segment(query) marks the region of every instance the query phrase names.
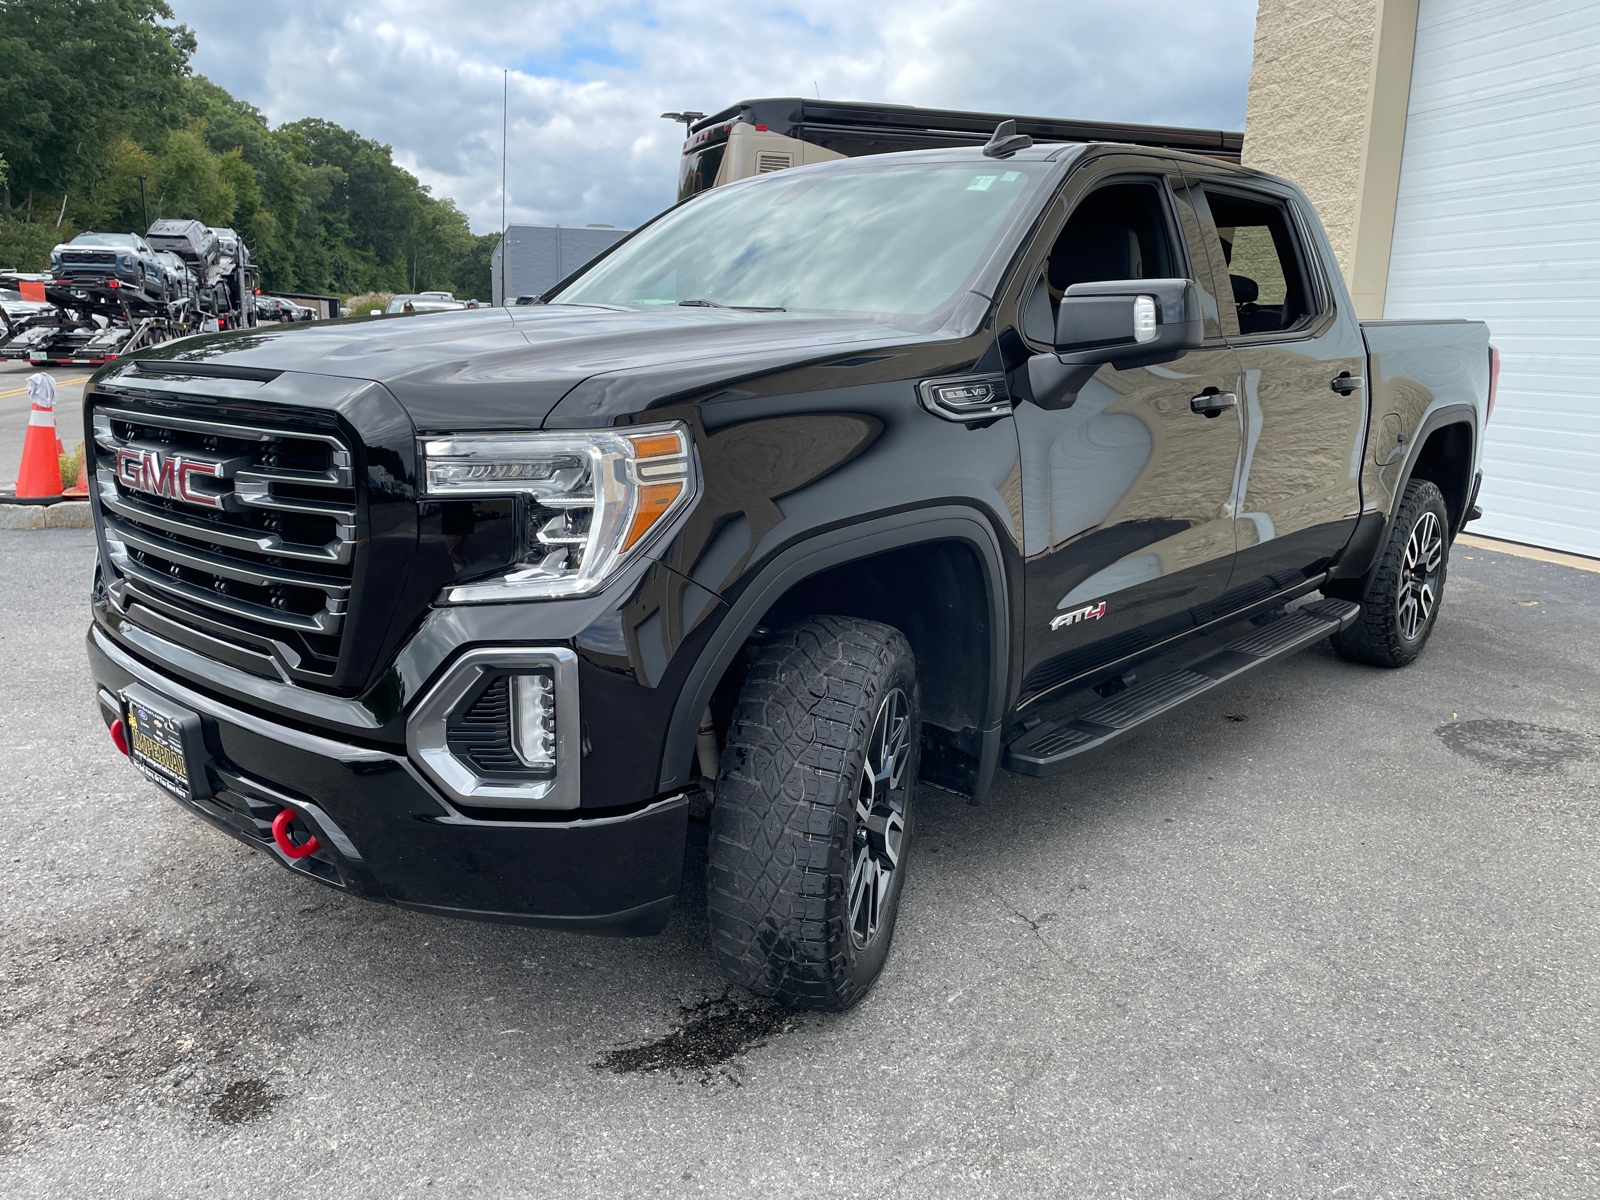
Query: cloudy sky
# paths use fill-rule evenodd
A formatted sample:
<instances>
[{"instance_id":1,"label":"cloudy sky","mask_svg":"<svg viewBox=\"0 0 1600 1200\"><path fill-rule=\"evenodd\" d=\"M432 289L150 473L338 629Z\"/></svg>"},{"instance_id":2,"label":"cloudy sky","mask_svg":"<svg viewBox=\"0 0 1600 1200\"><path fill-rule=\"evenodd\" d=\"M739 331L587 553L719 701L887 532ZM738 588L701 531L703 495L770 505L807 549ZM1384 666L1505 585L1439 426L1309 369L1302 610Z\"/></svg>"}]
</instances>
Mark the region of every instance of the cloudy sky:
<instances>
[{"instance_id":1,"label":"cloudy sky","mask_svg":"<svg viewBox=\"0 0 1600 1200\"><path fill-rule=\"evenodd\" d=\"M391 145L397 161L467 212L477 233L500 228L502 71L509 70L508 216L512 222L634 225L672 202L683 127L658 118L667 110L715 111L742 98L801 95L1079 118L1240 129L1243 125L1256 0L811 0L802 8L693 0L475 0L470 4L407 0L172 0L174 10L199 36L194 68L263 110L273 123L320 116Z\"/></svg>"}]
</instances>

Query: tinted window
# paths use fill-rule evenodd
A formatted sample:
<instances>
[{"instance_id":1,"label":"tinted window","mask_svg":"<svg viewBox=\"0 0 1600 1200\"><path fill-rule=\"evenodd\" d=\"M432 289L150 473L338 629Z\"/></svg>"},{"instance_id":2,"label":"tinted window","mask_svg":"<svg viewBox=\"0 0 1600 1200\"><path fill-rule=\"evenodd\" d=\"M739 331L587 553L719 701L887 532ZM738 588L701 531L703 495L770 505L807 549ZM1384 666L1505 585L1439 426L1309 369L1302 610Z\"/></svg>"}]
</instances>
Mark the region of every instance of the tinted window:
<instances>
[{"instance_id":1,"label":"tinted window","mask_svg":"<svg viewBox=\"0 0 1600 1200\"><path fill-rule=\"evenodd\" d=\"M1278 201L1206 189L1205 193L1229 269L1230 280L1241 336L1286 330L1315 312L1314 298L1285 205Z\"/></svg>"},{"instance_id":2,"label":"tinted window","mask_svg":"<svg viewBox=\"0 0 1600 1200\"><path fill-rule=\"evenodd\" d=\"M1055 316L1067 288L1079 283L1148 278L1174 278L1182 274L1172 243L1160 189L1151 182L1112 183L1094 190L1079 203L1052 248L1044 276L1037 285L1024 314L1024 332L1034 340L1048 344L1054 341Z\"/></svg>"},{"instance_id":3,"label":"tinted window","mask_svg":"<svg viewBox=\"0 0 1600 1200\"><path fill-rule=\"evenodd\" d=\"M678 197L680 201L707 189L713 187L727 148L725 141L684 155L681 165Z\"/></svg>"},{"instance_id":4,"label":"tinted window","mask_svg":"<svg viewBox=\"0 0 1600 1200\"><path fill-rule=\"evenodd\" d=\"M934 163L832 166L763 176L710 191L679 207L627 241L570 284L546 298L548 302L653 307L701 301L718 305L900 317L927 317L951 305L985 263L1012 220L1026 211L1028 199L1050 168L1043 163Z\"/></svg>"}]
</instances>

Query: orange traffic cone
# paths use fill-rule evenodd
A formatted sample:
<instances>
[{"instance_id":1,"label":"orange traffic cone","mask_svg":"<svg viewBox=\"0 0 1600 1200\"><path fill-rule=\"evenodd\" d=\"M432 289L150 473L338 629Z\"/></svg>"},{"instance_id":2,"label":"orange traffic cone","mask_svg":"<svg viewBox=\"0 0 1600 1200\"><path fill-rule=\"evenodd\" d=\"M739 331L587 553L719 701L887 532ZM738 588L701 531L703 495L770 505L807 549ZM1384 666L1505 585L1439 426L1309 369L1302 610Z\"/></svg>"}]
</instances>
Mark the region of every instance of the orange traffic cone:
<instances>
[{"instance_id":1,"label":"orange traffic cone","mask_svg":"<svg viewBox=\"0 0 1600 1200\"><path fill-rule=\"evenodd\" d=\"M80 442L78 448L78 466L77 477L73 486L64 490L63 496L69 498L84 498L88 496L87 463L87 450Z\"/></svg>"},{"instance_id":2,"label":"orange traffic cone","mask_svg":"<svg viewBox=\"0 0 1600 1200\"><path fill-rule=\"evenodd\" d=\"M23 450L21 467L16 485L16 495L20 498L60 497L62 489L54 414L55 391L53 378L41 371L28 378L28 389L32 406Z\"/></svg>"}]
</instances>

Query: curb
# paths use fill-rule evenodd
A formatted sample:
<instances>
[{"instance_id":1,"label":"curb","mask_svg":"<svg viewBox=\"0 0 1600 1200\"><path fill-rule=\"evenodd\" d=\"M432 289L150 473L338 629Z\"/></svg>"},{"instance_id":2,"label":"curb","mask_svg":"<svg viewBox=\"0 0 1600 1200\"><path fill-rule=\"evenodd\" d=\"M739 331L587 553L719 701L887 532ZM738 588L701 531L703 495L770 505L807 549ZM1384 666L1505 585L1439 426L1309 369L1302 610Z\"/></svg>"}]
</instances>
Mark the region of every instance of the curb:
<instances>
[{"instance_id":1,"label":"curb","mask_svg":"<svg viewBox=\"0 0 1600 1200\"><path fill-rule=\"evenodd\" d=\"M90 507L87 501L67 501L47 504L0 503L0 530L20 530L54 528L92 528Z\"/></svg>"}]
</instances>

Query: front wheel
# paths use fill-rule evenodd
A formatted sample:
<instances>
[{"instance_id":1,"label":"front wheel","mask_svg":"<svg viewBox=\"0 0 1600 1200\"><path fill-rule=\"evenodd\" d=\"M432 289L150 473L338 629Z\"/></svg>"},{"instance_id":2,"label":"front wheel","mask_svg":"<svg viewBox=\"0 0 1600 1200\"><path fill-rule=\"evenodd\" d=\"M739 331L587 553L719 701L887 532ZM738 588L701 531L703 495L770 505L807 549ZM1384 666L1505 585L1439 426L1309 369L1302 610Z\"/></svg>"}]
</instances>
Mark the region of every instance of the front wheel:
<instances>
[{"instance_id":1,"label":"front wheel","mask_svg":"<svg viewBox=\"0 0 1600 1200\"><path fill-rule=\"evenodd\" d=\"M912 800L920 750L920 700L912 651L901 632L875 621L818 616L780 630L762 648L746 679L723 752L711 829L708 897L713 953L730 980L797 1008L843 1011L859 1001L881 972L891 943L913 828Z\"/></svg>"},{"instance_id":2,"label":"front wheel","mask_svg":"<svg viewBox=\"0 0 1600 1200\"><path fill-rule=\"evenodd\" d=\"M1429 480L1412 480L1407 486L1387 542L1364 591L1361 617L1331 640L1336 652L1346 660L1388 667L1406 666L1420 654L1436 622L1447 574L1449 547L1449 518L1441 491Z\"/></svg>"}]
</instances>

